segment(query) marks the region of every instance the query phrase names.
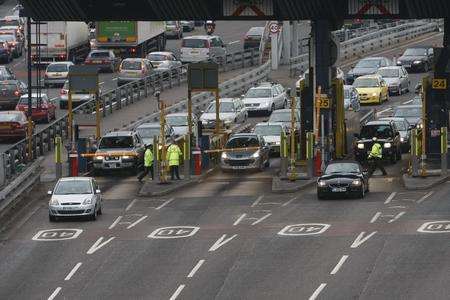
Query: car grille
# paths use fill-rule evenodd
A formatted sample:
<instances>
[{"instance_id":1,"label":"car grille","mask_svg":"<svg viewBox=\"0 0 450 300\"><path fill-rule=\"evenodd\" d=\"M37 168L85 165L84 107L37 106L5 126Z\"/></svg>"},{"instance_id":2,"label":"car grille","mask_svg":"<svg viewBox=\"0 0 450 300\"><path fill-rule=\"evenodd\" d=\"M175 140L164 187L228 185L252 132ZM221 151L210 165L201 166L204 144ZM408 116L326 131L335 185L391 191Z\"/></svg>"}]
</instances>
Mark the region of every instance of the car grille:
<instances>
[{"instance_id":1,"label":"car grille","mask_svg":"<svg viewBox=\"0 0 450 300\"><path fill-rule=\"evenodd\" d=\"M119 159L119 157L115 156L106 156L105 159L107 161L118 161Z\"/></svg>"},{"instance_id":2,"label":"car grille","mask_svg":"<svg viewBox=\"0 0 450 300\"><path fill-rule=\"evenodd\" d=\"M330 184L330 187L333 188L345 188L349 187L349 184L343 183L340 183L336 184Z\"/></svg>"},{"instance_id":3,"label":"car grille","mask_svg":"<svg viewBox=\"0 0 450 300\"><path fill-rule=\"evenodd\" d=\"M258 107L261 105L258 103L248 103L250 104L245 104L245 107Z\"/></svg>"},{"instance_id":4,"label":"car grille","mask_svg":"<svg viewBox=\"0 0 450 300\"><path fill-rule=\"evenodd\" d=\"M254 163L254 160L252 159L244 159L242 160L229 160L228 163L231 166L246 166L250 165Z\"/></svg>"},{"instance_id":5,"label":"car grille","mask_svg":"<svg viewBox=\"0 0 450 300\"><path fill-rule=\"evenodd\" d=\"M81 203L69 202L67 203L63 203L60 205L81 205Z\"/></svg>"},{"instance_id":6,"label":"car grille","mask_svg":"<svg viewBox=\"0 0 450 300\"><path fill-rule=\"evenodd\" d=\"M82 214L86 211L84 210L57 210L58 214L63 214L67 215L72 214Z\"/></svg>"}]
</instances>

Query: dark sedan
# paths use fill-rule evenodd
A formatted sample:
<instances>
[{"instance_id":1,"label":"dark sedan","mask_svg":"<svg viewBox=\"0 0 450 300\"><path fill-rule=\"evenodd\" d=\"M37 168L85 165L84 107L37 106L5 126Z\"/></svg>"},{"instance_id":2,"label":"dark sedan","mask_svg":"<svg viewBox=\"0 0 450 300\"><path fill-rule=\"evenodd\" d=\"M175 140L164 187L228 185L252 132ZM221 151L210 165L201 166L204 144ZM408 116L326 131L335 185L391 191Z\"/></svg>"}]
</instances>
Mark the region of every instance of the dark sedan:
<instances>
[{"instance_id":1,"label":"dark sedan","mask_svg":"<svg viewBox=\"0 0 450 300\"><path fill-rule=\"evenodd\" d=\"M429 47L417 47L413 48L409 48L404 52L402 56L399 57L397 61L397 65L401 65L406 69L413 71L419 71L428 72L432 68L433 60L433 48Z\"/></svg>"},{"instance_id":2,"label":"dark sedan","mask_svg":"<svg viewBox=\"0 0 450 300\"><path fill-rule=\"evenodd\" d=\"M317 193L318 199L325 199L326 197L337 196L342 196L347 197L354 196L360 198L364 197L365 193L369 191L369 178L367 173L357 161L335 161L330 163L329 163L325 170L323 175L317 180Z\"/></svg>"},{"instance_id":3,"label":"dark sedan","mask_svg":"<svg viewBox=\"0 0 450 300\"><path fill-rule=\"evenodd\" d=\"M27 92L27 87L23 82L16 80L5 80L0 82L0 108L2 109L6 108L7 109L15 109L16 106L21 96Z\"/></svg>"},{"instance_id":4,"label":"dark sedan","mask_svg":"<svg viewBox=\"0 0 450 300\"><path fill-rule=\"evenodd\" d=\"M269 145L265 143L264 139L260 136L256 134L244 133L246 134L236 134L230 137L225 146L225 151L222 152L220 165L222 170L263 170L264 168L269 166Z\"/></svg>"}]
</instances>

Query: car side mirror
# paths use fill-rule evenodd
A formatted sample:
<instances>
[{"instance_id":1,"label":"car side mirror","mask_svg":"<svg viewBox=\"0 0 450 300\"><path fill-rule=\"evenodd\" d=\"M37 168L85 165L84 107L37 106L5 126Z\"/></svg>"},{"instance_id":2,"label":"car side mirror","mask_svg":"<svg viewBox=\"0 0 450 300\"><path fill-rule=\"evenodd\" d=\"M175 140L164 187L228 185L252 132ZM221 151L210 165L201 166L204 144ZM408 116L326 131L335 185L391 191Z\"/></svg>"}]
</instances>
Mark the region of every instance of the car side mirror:
<instances>
[{"instance_id":1,"label":"car side mirror","mask_svg":"<svg viewBox=\"0 0 450 300\"><path fill-rule=\"evenodd\" d=\"M47 195L52 195L53 193L50 189L47 193Z\"/></svg>"}]
</instances>

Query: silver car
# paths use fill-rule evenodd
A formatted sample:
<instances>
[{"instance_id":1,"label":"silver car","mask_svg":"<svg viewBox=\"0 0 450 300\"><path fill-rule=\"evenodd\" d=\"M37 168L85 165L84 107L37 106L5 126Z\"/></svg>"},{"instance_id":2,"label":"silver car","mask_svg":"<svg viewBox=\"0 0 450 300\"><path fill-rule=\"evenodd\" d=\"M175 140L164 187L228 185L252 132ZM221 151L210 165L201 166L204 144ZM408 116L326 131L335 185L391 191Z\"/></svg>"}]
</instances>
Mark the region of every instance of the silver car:
<instances>
[{"instance_id":1,"label":"silver car","mask_svg":"<svg viewBox=\"0 0 450 300\"><path fill-rule=\"evenodd\" d=\"M145 123L137 127L135 130L139 135L142 139L144 144L147 145L152 145L155 136L159 137L160 136L161 126L159 122L154 122L156 123ZM174 132L173 128L169 125L166 124L165 129L166 142L167 141L169 141L173 136L174 138Z\"/></svg>"},{"instance_id":2,"label":"silver car","mask_svg":"<svg viewBox=\"0 0 450 300\"><path fill-rule=\"evenodd\" d=\"M53 85L59 85L61 86L65 84L66 80L68 80L69 69L74 63L70 61L67 61L63 62L54 62L49 64L45 72L44 77L44 84L47 88Z\"/></svg>"},{"instance_id":3,"label":"silver car","mask_svg":"<svg viewBox=\"0 0 450 300\"><path fill-rule=\"evenodd\" d=\"M389 67L384 67L379 69L377 73L384 79L388 86L389 94L401 95L405 93L409 92L410 86L410 82L407 70L402 66L391 66Z\"/></svg>"},{"instance_id":4,"label":"silver car","mask_svg":"<svg viewBox=\"0 0 450 300\"><path fill-rule=\"evenodd\" d=\"M219 114L219 118L223 123L226 128L230 128L234 124L241 123L245 123L248 117L247 111L244 105L240 99L234 98L220 98ZM202 123L203 128L211 129L215 129L216 119L216 102L212 101L204 113L201 115L200 120Z\"/></svg>"},{"instance_id":5,"label":"silver car","mask_svg":"<svg viewBox=\"0 0 450 300\"><path fill-rule=\"evenodd\" d=\"M182 28L184 32L190 32L194 30L195 30L195 22L193 21L180 21Z\"/></svg>"},{"instance_id":6,"label":"silver car","mask_svg":"<svg viewBox=\"0 0 450 300\"><path fill-rule=\"evenodd\" d=\"M88 216L92 220L96 220L97 216L102 214L102 197L101 192L95 180L90 177L69 177L59 179L53 191L48 191L48 193L51 197L49 203L49 220L52 222L56 221L60 218L65 217Z\"/></svg>"},{"instance_id":7,"label":"silver car","mask_svg":"<svg viewBox=\"0 0 450 300\"><path fill-rule=\"evenodd\" d=\"M284 133L287 137L287 131L285 126L281 123L275 123L263 122L256 125L253 132L263 137L265 142L268 144L271 153L280 154L281 134Z\"/></svg>"},{"instance_id":8,"label":"silver car","mask_svg":"<svg viewBox=\"0 0 450 300\"><path fill-rule=\"evenodd\" d=\"M182 62L176 58L174 54L171 52L165 51L163 52L152 52L147 55L147 59L150 60L155 69L153 70L156 72L162 73L163 72L171 71L172 75L174 75L178 72L181 72Z\"/></svg>"},{"instance_id":9,"label":"silver car","mask_svg":"<svg viewBox=\"0 0 450 300\"><path fill-rule=\"evenodd\" d=\"M128 58L123 60L119 68L118 79L118 86L141 79L145 78L152 74L154 67L149 59L143 58Z\"/></svg>"},{"instance_id":10,"label":"silver car","mask_svg":"<svg viewBox=\"0 0 450 300\"><path fill-rule=\"evenodd\" d=\"M344 85L344 109L347 110L351 109L355 111L359 111L360 109L360 105L359 94L355 88L353 86L349 85Z\"/></svg>"},{"instance_id":11,"label":"silver car","mask_svg":"<svg viewBox=\"0 0 450 300\"><path fill-rule=\"evenodd\" d=\"M250 88L247 92L243 97L242 101L244 102L245 106L249 112L264 112L268 114L272 113L274 110L288 107L288 102L287 95L282 85L273 83L263 83L258 86Z\"/></svg>"},{"instance_id":12,"label":"silver car","mask_svg":"<svg viewBox=\"0 0 450 300\"><path fill-rule=\"evenodd\" d=\"M169 114L166 116L166 120L167 124L171 126L173 129L175 138L176 137L185 136L188 132L188 115L185 111L181 113L177 113ZM198 120L197 118L193 113L192 118L192 127L194 128L197 126ZM193 128L194 134L196 132Z\"/></svg>"},{"instance_id":13,"label":"silver car","mask_svg":"<svg viewBox=\"0 0 450 300\"><path fill-rule=\"evenodd\" d=\"M282 123L290 132L291 124L291 109L282 109L280 110L274 111L271 115L268 122L271 123ZM300 112L299 110L295 110L295 120L294 125L297 132L300 130Z\"/></svg>"}]
</instances>

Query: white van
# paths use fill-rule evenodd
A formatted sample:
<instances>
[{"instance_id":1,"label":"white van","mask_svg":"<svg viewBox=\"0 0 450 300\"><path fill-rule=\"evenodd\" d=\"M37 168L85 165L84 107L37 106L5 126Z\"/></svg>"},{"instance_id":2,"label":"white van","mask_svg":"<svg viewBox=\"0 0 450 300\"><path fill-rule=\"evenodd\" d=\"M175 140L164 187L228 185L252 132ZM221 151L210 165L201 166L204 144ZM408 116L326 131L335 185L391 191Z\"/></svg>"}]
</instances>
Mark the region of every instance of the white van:
<instances>
[{"instance_id":1,"label":"white van","mask_svg":"<svg viewBox=\"0 0 450 300\"><path fill-rule=\"evenodd\" d=\"M211 61L222 60L226 54L226 47L222 40L219 36L191 36L183 38L182 42L181 55L181 60L183 63L196 62L207 61Z\"/></svg>"}]
</instances>

